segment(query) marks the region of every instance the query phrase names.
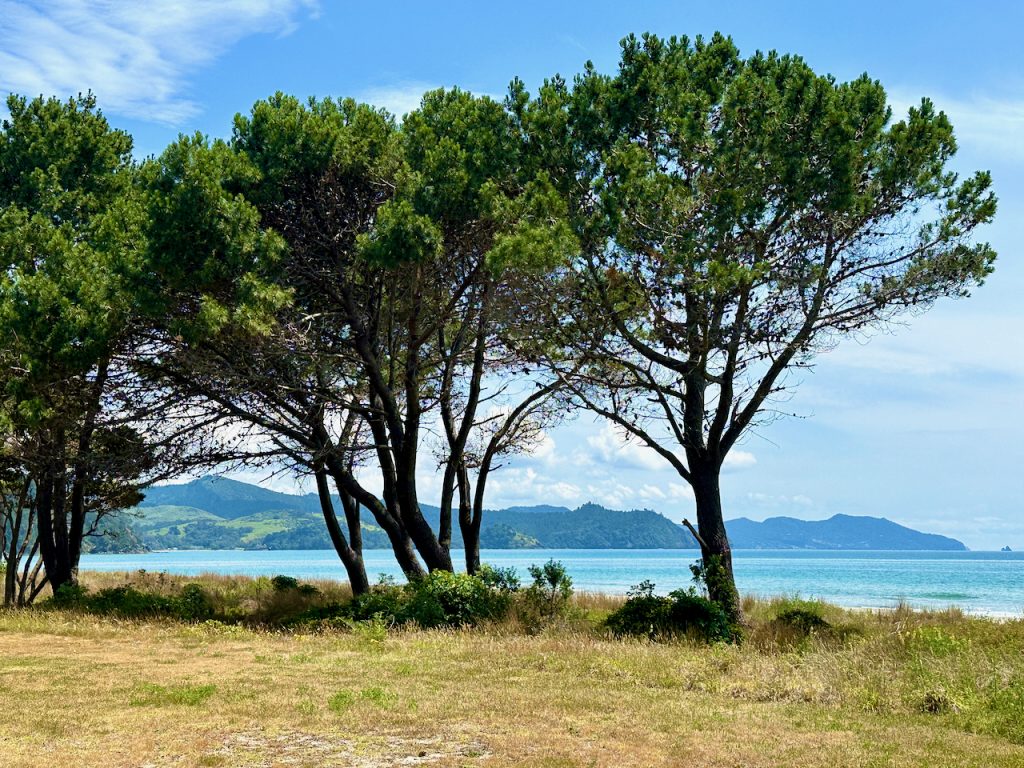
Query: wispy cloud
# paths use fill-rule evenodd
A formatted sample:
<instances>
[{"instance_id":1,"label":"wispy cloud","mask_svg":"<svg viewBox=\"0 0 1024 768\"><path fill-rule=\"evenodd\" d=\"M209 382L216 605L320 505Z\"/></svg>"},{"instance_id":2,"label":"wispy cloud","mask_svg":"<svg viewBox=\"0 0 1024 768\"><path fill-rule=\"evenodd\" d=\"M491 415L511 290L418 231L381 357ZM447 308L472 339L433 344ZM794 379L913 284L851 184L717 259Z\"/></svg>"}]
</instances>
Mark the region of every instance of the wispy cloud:
<instances>
[{"instance_id":1,"label":"wispy cloud","mask_svg":"<svg viewBox=\"0 0 1024 768\"><path fill-rule=\"evenodd\" d=\"M0 92L66 97L92 89L106 112L133 118L177 125L201 111L199 105L185 95L189 78L244 37L258 33L289 34L304 16L316 14L315 0L198 0L188 3L171 0L89 2L85 0L47 0L43 2L0 1Z\"/></svg>"},{"instance_id":2,"label":"wispy cloud","mask_svg":"<svg viewBox=\"0 0 1024 768\"><path fill-rule=\"evenodd\" d=\"M437 84L415 81L390 85L368 88L357 95L358 100L379 108L384 108L398 119L419 108L422 97L426 92L438 88Z\"/></svg>"},{"instance_id":3,"label":"wispy cloud","mask_svg":"<svg viewBox=\"0 0 1024 768\"><path fill-rule=\"evenodd\" d=\"M728 471L745 469L754 466L757 462L756 456L752 453L748 451L738 450L733 449L726 456L723 465L723 469Z\"/></svg>"},{"instance_id":4,"label":"wispy cloud","mask_svg":"<svg viewBox=\"0 0 1024 768\"><path fill-rule=\"evenodd\" d=\"M959 144L1001 159L1024 163L1024 143L1020 138L1024 133L1024 94L999 98L985 95L966 97L955 97L939 94L928 94L938 109L944 111L951 120ZM906 115L910 106L919 104L921 96L907 89L894 89L889 96L895 119L900 119Z\"/></svg>"},{"instance_id":5,"label":"wispy cloud","mask_svg":"<svg viewBox=\"0 0 1024 768\"><path fill-rule=\"evenodd\" d=\"M357 100L379 108L384 108L395 117L400 120L406 115L420 107L423 95L429 91L452 87L423 81L402 81L397 83L383 85L366 88L356 94ZM488 97L499 102L503 101L503 96L482 91L474 91L475 95L481 97Z\"/></svg>"},{"instance_id":6,"label":"wispy cloud","mask_svg":"<svg viewBox=\"0 0 1024 768\"><path fill-rule=\"evenodd\" d=\"M628 440L622 432L610 424L606 424L597 432L587 437L587 443L592 448L594 457L611 466L650 471L658 471L670 469L668 462L654 450L635 440Z\"/></svg>"}]
</instances>

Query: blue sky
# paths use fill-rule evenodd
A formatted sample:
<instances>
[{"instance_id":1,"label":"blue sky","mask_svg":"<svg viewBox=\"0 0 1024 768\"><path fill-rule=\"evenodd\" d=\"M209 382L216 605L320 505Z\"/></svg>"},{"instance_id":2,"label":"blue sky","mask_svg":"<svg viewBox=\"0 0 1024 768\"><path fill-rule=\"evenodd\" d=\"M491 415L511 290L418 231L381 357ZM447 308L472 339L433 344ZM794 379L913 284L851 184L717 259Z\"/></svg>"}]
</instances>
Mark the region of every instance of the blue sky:
<instances>
[{"instance_id":1,"label":"blue sky","mask_svg":"<svg viewBox=\"0 0 1024 768\"><path fill-rule=\"evenodd\" d=\"M278 89L302 96L354 96L403 113L426 88L453 85L500 96L514 75L533 87L550 74L574 75L589 58L604 72L615 68L621 36L648 31L664 35L729 33L745 53L771 48L802 55L816 69L846 80L865 71L884 82L897 112L926 94L951 116L962 146L955 165L963 171L990 168L1001 203L996 223L984 233L1000 254L995 275L970 300L942 303L925 315L869 340L851 340L822 357L784 408L798 417L778 420L749 437L727 467L722 487L728 517L788 515L816 520L838 512L877 515L962 539L972 548L1024 547L1024 300L1024 267L1018 254L1024 242L1024 70L1019 54L1024 4L943 2L591 2L443 3L390 2L360 3L301 0L226 0L193 3L53 0L37 3L0 1L0 92L66 96L91 88L111 121L135 135L138 155L157 153L181 131L227 136L233 115ZM642 448L622 444L612 430L584 416L551 432L538 454L505 467L492 481L491 506L540 502L574 506L590 499L616 507L650 507L676 519L691 513L691 500L681 481ZM426 468L420 480L427 502L438 484ZM292 485L279 477L268 484Z\"/></svg>"}]
</instances>

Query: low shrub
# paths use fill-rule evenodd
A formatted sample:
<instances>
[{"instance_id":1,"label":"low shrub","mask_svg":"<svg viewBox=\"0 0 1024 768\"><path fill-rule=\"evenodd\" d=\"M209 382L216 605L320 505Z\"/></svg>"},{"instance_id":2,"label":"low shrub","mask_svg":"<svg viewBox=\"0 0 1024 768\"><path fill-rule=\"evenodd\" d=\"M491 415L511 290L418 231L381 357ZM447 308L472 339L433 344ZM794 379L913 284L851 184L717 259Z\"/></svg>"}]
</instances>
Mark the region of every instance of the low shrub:
<instances>
[{"instance_id":1,"label":"low shrub","mask_svg":"<svg viewBox=\"0 0 1024 768\"><path fill-rule=\"evenodd\" d=\"M79 608L83 606L87 595L85 588L78 584L66 583L57 589L52 600L54 605L61 608Z\"/></svg>"},{"instance_id":2,"label":"low shrub","mask_svg":"<svg viewBox=\"0 0 1024 768\"><path fill-rule=\"evenodd\" d=\"M194 622L201 622L210 619L214 616L214 605L208 594L199 584L186 584L177 598L177 616L185 621Z\"/></svg>"},{"instance_id":3,"label":"low shrub","mask_svg":"<svg viewBox=\"0 0 1024 768\"><path fill-rule=\"evenodd\" d=\"M282 575L275 575L270 581L274 590L280 592L299 589L299 581L293 577Z\"/></svg>"},{"instance_id":4,"label":"low shrub","mask_svg":"<svg viewBox=\"0 0 1024 768\"><path fill-rule=\"evenodd\" d=\"M534 582L526 589L527 600L532 603L540 610L541 614L549 618L557 617L563 613L573 594L572 581L562 563L550 560L542 566L532 565L527 568Z\"/></svg>"},{"instance_id":5,"label":"low shrub","mask_svg":"<svg viewBox=\"0 0 1024 768\"><path fill-rule=\"evenodd\" d=\"M806 635L831 629L831 624L818 613L811 610L800 608L790 608L778 613L775 619L777 623L796 630Z\"/></svg>"},{"instance_id":6,"label":"low shrub","mask_svg":"<svg viewBox=\"0 0 1024 768\"><path fill-rule=\"evenodd\" d=\"M573 592L572 581L561 562L550 560L546 564L529 566L528 571L533 580L528 587L515 593L509 593L513 598L510 604L516 622L529 633L535 633L555 623L569 619L574 612L572 601Z\"/></svg>"},{"instance_id":7,"label":"low shrub","mask_svg":"<svg viewBox=\"0 0 1024 768\"><path fill-rule=\"evenodd\" d=\"M508 593L517 592L521 585L520 580L514 567L501 568L495 567L485 563L481 565L476 575L482 582L493 589Z\"/></svg>"},{"instance_id":8,"label":"low shrub","mask_svg":"<svg viewBox=\"0 0 1024 768\"><path fill-rule=\"evenodd\" d=\"M797 597L786 597L773 600L768 605L760 621L753 627L749 638L755 647L766 652L804 652L825 646L836 647L846 645L862 635L862 629L855 624L848 621L837 623L826 617L827 613L835 610L819 600L808 600Z\"/></svg>"},{"instance_id":9,"label":"low shrub","mask_svg":"<svg viewBox=\"0 0 1024 768\"><path fill-rule=\"evenodd\" d=\"M480 578L466 574L436 571L422 579L411 583L404 589L408 597L400 616L404 621L413 621L423 627L458 626L471 626L483 620L496 618L508 611L509 599L506 592L491 587Z\"/></svg>"},{"instance_id":10,"label":"low shrub","mask_svg":"<svg viewBox=\"0 0 1024 768\"><path fill-rule=\"evenodd\" d=\"M645 581L631 590L625 604L606 619L606 625L616 636L637 636L652 639L668 639L678 637L690 637L706 642L730 642L738 639L736 632L722 608L708 599L699 595L693 589L673 591L665 597L654 595L654 583Z\"/></svg>"},{"instance_id":11,"label":"low shrub","mask_svg":"<svg viewBox=\"0 0 1024 768\"><path fill-rule=\"evenodd\" d=\"M421 579L399 586L390 581L382 581L363 594L344 604L316 608L298 616L295 623L315 624L338 619L351 622L381 621L391 626L413 623L426 628L471 626L486 620L499 618L508 612L512 593L508 572L494 578L490 573L487 578L443 571L435 571Z\"/></svg>"},{"instance_id":12,"label":"low shrub","mask_svg":"<svg viewBox=\"0 0 1024 768\"><path fill-rule=\"evenodd\" d=\"M335 616L342 616L357 621L365 621L379 616L390 623L399 623L403 614L404 605L406 600L406 594L403 588L390 583L377 583L368 592L353 598L349 603L332 608Z\"/></svg>"},{"instance_id":13,"label":"low shrub","mask_svg":"<svg viewBox=\"0 0 1024 768\"><path fill-rule=\"evenodd\" d=\"M64 609L75 609L95 614L131 618L169 617L191 622L201 622L211 619L215 613L213 604L207 592L197 584L186 584L177 595L167 595L136 589L130 586L122 586L105 588L91 594L82 586L75 584L67 584L58 589L52 601L55 606Z\"/></svg>"},{"instance_id":14,"label":"low shrub","mask_svg":"<svg viewBox=\"0 0 1024 768\"><path fill-rule=\"evenodd\" d=\"M627 601L618 609L609 615L604 624L617 636L643 636L653 639L671 634L671 601L665 597L654 595L654 583L645 581L629 590Z\"/></svg>"},{"instance_id":15,"label":"low shrub","mask_svg":"<svg viewBox=\"0 0 1024 768\"><path fill-rule=\"evenodd\" d=\"M178 613L178 601L172 598L157 594L139 591L131 587L123 586L100 590L94 595L86 595L83 600L82 607L89 612L104 615L112 615L127 618L137 618L159 616L169 616L176 617Z\"/></svg>"},{"instance_id":16,"label":"low shrub","mask_svg":"<svg viewBox=\"0 0 1024 768\"><path fill-rule=\"evenodd\" d=\"M731 642L739 639L739 632L731 623L725 611L717 604L691 590L676 590L668 595L672 601L671 616L672 625L688 635L694 635L707 642Z\"/></svg>"}]
</instances>

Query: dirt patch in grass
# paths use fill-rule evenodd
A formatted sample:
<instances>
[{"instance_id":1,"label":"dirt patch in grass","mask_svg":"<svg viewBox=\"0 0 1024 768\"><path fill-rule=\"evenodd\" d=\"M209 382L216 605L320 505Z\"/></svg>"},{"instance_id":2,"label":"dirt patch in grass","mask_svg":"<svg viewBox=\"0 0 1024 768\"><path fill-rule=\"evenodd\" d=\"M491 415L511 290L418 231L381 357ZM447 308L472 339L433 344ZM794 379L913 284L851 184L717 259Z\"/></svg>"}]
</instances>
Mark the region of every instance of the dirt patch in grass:
<instances>
[{"instance_id":1,"label":"dirt patch in grass","mask_svg":"<svg viewBox=\"0 0 1024 768\"><path fill-rule=\"evenodd\" d=\"M353 768L382 768L394 766L413 766L447 764L455 761L463 765L483 764L490 754L481 742L458 743L447 738L406 738L395 736L379 739L346 738L318 733L288 731L272 734L256 730L230 735L219 748L209 753L205 758L211 766L245 766L249 768L270 768L283 765L346 766Z\"/></svg>"}]
</instances>

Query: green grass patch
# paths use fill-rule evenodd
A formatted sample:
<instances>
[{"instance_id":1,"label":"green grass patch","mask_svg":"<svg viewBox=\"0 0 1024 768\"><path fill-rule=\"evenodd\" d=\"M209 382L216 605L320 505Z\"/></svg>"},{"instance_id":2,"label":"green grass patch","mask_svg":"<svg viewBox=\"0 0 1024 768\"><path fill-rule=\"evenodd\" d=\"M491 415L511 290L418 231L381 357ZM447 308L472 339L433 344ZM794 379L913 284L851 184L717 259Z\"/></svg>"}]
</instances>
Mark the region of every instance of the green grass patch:
<instances>
[{"instance_id":1,"label":"green grass patch","mask_svg":"<svg viewBox=\"0 0 1024 768\"><path fill-rule=\"evenodd\" d=\"M146 684L139 687L131 700L131 705L136 707L147 706L151 707L174 706L199 706L209 699L217 690L216 686L211 684L203 685L191 685L187 684L172 686L165 686L154 684Z\"/></svg>"}]
</instances>

